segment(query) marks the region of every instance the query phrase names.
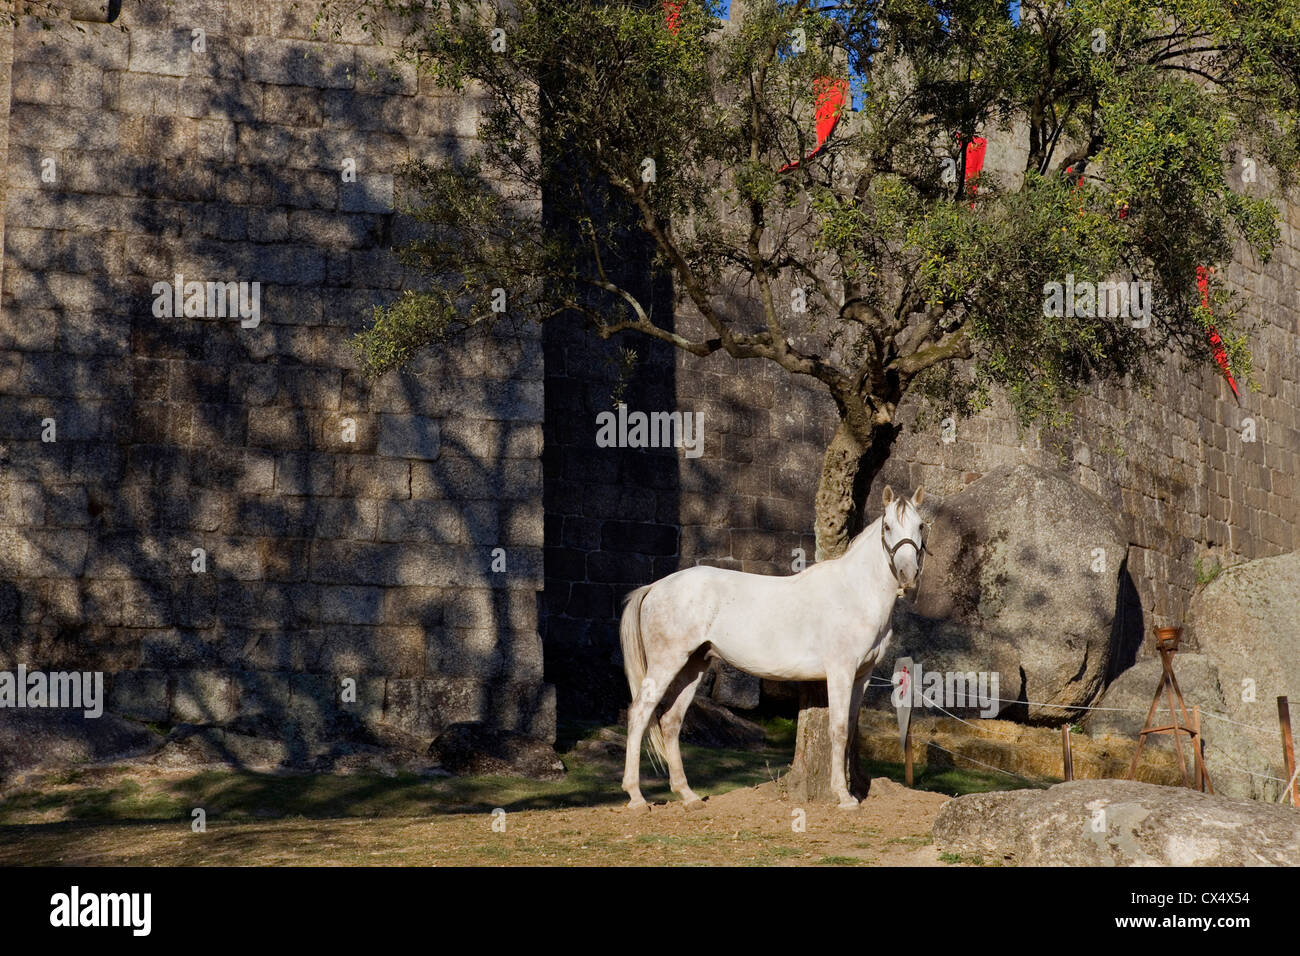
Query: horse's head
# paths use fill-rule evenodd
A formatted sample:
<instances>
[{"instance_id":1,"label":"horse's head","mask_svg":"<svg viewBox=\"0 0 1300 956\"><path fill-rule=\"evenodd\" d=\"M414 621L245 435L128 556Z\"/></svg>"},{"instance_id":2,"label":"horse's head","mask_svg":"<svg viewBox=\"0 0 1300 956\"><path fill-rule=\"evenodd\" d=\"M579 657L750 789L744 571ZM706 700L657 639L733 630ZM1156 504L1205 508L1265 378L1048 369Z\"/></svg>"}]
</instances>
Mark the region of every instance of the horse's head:
<instances>
[{"instance_id":1,"label":"horse's head","mask_svg":"<svg viewBox=\"0 0 1300 956\"><path fill-rule=\"evenodd\" d=\"M919 581L925 549L925 539L926 527L919 508L925 498L923 488L919 487L911 498L895 497L891 487L885 486L882 497L884 509L882 519L881 534L882 546L886 554L891 571L900 591L916 587Z\"/></svg>"}]
</instances>

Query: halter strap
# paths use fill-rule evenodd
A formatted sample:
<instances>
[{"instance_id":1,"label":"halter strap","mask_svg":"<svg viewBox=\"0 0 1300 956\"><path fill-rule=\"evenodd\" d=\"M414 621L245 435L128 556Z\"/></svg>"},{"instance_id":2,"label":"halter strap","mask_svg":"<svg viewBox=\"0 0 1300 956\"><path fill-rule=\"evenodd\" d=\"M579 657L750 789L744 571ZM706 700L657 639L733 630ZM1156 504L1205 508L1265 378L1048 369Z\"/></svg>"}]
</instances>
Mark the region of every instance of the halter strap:
<instances>
[{"instance_id":1,"label":"halter strap","mask_svg":"<svg viewBox=\"0 0 1300 956\"><path fill-rule=\"evenodd\" d=\"M898 587L898 595L902 595L905 589L900 579L895 560L895 554L902 546L910 544L917 551L918 571L918 584L922 564L921 555L926 552L925 544L919 544L911 538L903 538L896 542L892 548L888 544L885 538L885 523L882 517L881 526L881 539L882 547L887 556L889 567Z\"/></svg>"}]
</instances>

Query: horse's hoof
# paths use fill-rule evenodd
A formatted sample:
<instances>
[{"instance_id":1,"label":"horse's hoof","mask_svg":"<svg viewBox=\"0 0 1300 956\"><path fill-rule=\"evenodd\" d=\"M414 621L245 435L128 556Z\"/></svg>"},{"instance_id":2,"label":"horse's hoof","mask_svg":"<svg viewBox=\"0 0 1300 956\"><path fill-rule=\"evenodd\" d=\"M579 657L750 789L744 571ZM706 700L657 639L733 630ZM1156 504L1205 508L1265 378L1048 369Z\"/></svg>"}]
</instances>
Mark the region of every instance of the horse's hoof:
<instances>
[{"instance_id":1,"label":"horse's hoof","mask_svg":"<svg viewBox=\"0 0 1300 956\"><path fill-rule=\"evenodd\" d=\"M704 801L700 798L696 797L694 799L683 801L684 808L688 811L695 811L703 809L705 805Z\"/></svg>"},{"instance_id":2,"label":"horse's hoof","mask_svg":"<svg viewBox=\"0 0 1300 956\"><path fill-rule=\"evenodd\" d=\"M859 801L851 798L849 801L842 801L837 804L838 808L842 810L855 810L859 809L860 805Z\"/></svg>"},{"instance_id":3,"label":"horse's hoof","mask_svg":"<svg viewBox=\"0 0 1300 956\"><path fill-rule=\"evenodd\" d=\"M630 801L625 808L626 811L633 814L644 814L649 812L651 806L643 799Z\"/></svg>"}]
</instances>

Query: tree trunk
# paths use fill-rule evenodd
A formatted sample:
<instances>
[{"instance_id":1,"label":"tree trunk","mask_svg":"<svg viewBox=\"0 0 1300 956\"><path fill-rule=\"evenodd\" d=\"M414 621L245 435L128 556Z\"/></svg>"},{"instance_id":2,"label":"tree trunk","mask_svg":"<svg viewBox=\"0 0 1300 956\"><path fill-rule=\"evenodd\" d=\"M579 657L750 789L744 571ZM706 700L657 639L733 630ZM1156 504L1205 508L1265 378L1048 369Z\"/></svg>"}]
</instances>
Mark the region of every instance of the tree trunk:
<instances>
[{"instance_id":1,"label":"tree trunk","mask_svg":"<svg viewBox=\"0 0 1300 956\"><path fill-rule=\"evenodd\" d=\"M866 522L864 518L865 501L874 479L886 462L899 428L892 424L865 427L842 419L826 452L816 498L815 529L817 562L839 557ZM825 684L804 684L801 689L801 707L797 724L796 749L789 773L783 778L787 795L797 801L813 803L836 802L830 787L831 751ZM855 797L864 797L870 781L859 767L857 740L857 714L850 715L850 741L848 767L849 788Z\"/></svg>"}]
</instances>

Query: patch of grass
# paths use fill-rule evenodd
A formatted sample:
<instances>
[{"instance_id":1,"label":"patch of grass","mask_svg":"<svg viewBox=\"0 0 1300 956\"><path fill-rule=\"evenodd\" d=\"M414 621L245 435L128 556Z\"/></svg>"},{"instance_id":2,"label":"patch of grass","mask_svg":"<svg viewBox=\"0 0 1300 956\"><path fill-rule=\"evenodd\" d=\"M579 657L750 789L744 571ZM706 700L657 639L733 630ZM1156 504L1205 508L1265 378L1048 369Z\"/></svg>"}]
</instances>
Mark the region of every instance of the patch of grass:
<instances>
[{"instance_id":1,"label":"patch of grass","mask_svg":"<svg viewBox=\"0 0 1300 956\"><path fill-rule=\"evenodd\" d=\"M939 855L940 862L951 864L967 864L979 866L986 865L983 857L977 854L971 855L966 855L953 852L946 852Z\"/></svg>"},{"instance_id":2,"label":"patch of grass","mask_svg":"<svg viewBox=\"0 0 1300 956\"><path fill-rule=\"evenodd\" d=\"M1198 557L1194 563L1194 567L1197 586L1206 586L1222 574L1224 567L1217 558L1211 563L1206 563L1203 559Z\"/></svg>"},{"instance_id":3,"label":"patch of grass","mask_svg":"<svg viewBox=\"0 0 1300 956\"><path fill-rule=\"evenodd\" d=\"M20 791L0 802L0 824L7 824L51 816L61 819L115 821L188 817L188 809L182 807L180 801L167 793L147 792L138 781L126 779L117 781L110 786L91 786L75 789L69 789L77 780L76 775L57 774L57 780L46 783L52 789Z\"/></svg>"},{"instance_id":4,"label":"patch of grass","mask_svg":"<svg viewBox=\"0 0 1300 956\"><path fill-rule=\"evenodd\" d=\"M768 746L774 749L788 750L793 755L797 733L797 720L783 717L768 717L759 721L765 732Z\"/></svg>"},{"instance_id":5,"label":"patch of grass","mask_svg":"<svg viewBox=\"0 0 1300 956\"><path fill-rule=\"evenodd\" d=\"M802 855L805 851L796 847L775 845L768 848L767 851L768 855L780 858L788 858Z\"/></svg>"},{"instance_id":6,"label":"patch of grass","mask_svg":"<svg viewBox=\"0 0 1300 956\"><path fill-rule=\"evenodd\" d=\"M912 836L892 838L886 843L916 847L927 846L933 844L933 837L929 835L920 836L914 835Z\"/></svg>"},{"instance_id":7,"label":"patch of grass","mask_svg":"<svg viewBox=\"0 0 1300 956\"><path fill-rule=\"evenodd\" d=\"M559 747L568 772L561 781L544 781L505 776L428 777L413 773L312 774L221 769L201 770L190 775L139 779L128 770L65 771L48 776L32 789L17 791L0 800L0 825L69 821L189 821L192 808L204 808L210 823L292 818L315 819L334 818L427 817L433 814L489 812L497 806L509 811L620 805L626 798L619 785L623 760L587 759L572 751L578 741L599 734L599 724L565 724ZM772 766L786 767L790 755L771 749L756 751L723 750L683 745L683 754L694 791L706 797L769 782ZM653 802L675 800L664 777L655 774L646 761L641 782L646 797Z\"/></svg>"},{"instance_id":8,"label":"patch of grass","mask_svg":"<svg viewBox=\"0 0 1300 956\"><path fill-rule=\"evenodd\" d=\"M825 856L816 861L818 865L853 866L858 866L869 865L870 861L862 858L842 856Z\"/></svg>"},{"instance_id":9,"label":"patch of grass","mask_svg":"<svg viewBox=\"0 0 1300 956\"><path fill-rule=\"evenodd\" d=\"M1019 789L1027 785L1025 780L992 772L953 767L933 768L923 765L914 767L913 788L957 796L973 793ZM905 779L905 766L901 763L871 760L863 763L870 776L884 776L902 784Z\"/></svg>"},{"instance_id":10,"label":"patch of grass","mask_svg":"<svg viewBox=\"0 0 1300 956\"><path fill-rule=\"evenodd\" d=\"M714 838L710 836L683 836L663 834L644 834L636 837L634 842L645 845L655 845L678 848L697 847L709 845L714 842Z\"/></svg>"}]
</instances>

